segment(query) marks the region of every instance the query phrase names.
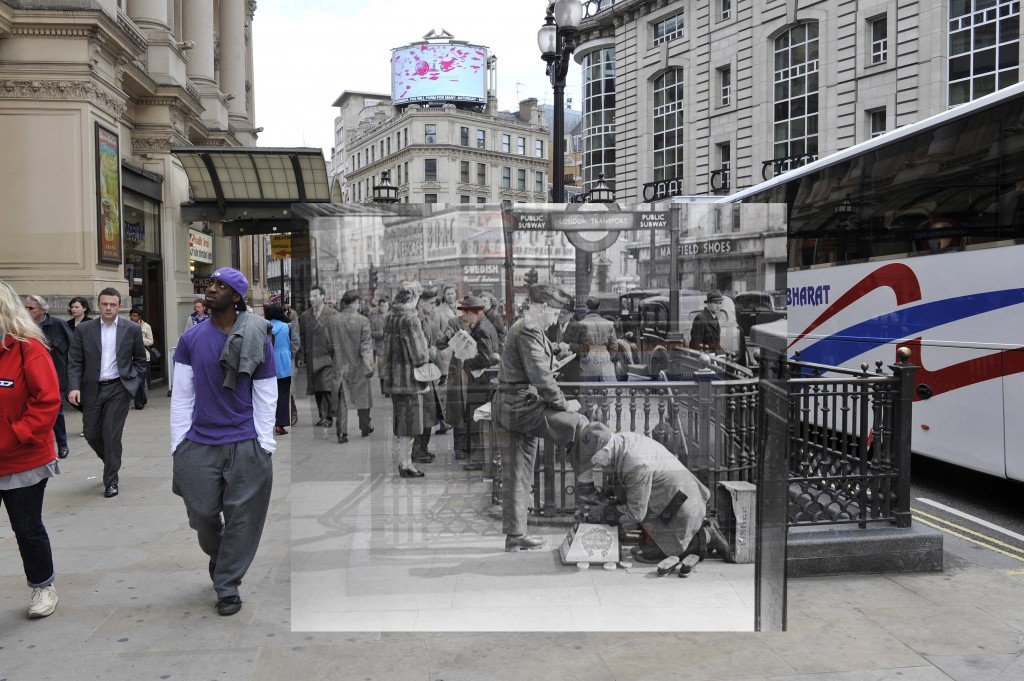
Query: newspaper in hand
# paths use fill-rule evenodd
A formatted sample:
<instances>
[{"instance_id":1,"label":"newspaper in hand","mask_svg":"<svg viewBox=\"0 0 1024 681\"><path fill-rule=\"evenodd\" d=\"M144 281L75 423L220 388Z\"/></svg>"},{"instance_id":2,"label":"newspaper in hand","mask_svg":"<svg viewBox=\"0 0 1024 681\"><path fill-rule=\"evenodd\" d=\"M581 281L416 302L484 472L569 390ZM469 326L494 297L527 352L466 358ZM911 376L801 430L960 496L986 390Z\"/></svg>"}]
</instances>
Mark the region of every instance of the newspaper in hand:
<instances>
[{"instance_id":1,"label":"newspaper in hand","mask_svg":"<svg viewBox=\"0 0 1024 681\"><path fill-rule=\"evenodd\" d=\"M475 339L464 329L460 329L449 341L448 345L457 359L464 361L471 359L477 355L477 344Z\"/></svg>"}]
</instances>

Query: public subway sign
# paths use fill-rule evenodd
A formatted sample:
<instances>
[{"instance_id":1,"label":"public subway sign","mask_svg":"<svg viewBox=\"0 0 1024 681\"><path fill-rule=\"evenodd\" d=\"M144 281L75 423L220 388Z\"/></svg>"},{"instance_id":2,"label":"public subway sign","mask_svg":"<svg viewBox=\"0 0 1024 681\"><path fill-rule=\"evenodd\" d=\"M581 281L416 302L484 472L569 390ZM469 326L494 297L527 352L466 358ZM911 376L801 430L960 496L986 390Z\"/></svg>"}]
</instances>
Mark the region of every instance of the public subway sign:
<instances>
[{"instance_id":1,"label":"public subway sign","mask_svg":"<svg viewBox=\"0 0 1024 681\"><path fill-rule=\"evenodd\" d=\"M189 229L189 259L197 262L206 263L213 263L213 245L212 236L195 230Z\"/></svg>"},{"instance_id":2,"label":"public subway sign","mask_svg":"<svg viewBox=\"0 0 1024 681\"><path fill-rule=\"evenodd\" d=\"M513 229L520 231L547 231L556 230L568 232L615 231L642 229L669 229L669 211L620 212L588 211L553 212L545 211L521 211L513 209L511 213L513 220Z\"/></svg>"}]
</instances>

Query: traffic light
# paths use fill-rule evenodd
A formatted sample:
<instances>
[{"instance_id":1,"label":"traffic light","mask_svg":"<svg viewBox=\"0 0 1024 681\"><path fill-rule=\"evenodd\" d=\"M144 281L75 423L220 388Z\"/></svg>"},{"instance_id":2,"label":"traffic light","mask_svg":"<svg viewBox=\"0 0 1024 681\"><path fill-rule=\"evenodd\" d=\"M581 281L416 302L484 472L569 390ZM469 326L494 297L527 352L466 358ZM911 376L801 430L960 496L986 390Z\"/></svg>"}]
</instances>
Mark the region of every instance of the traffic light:
<instances>
[{"instance_id":1,"label":"traffic light","mask_svg":"<svg viewBox=\"0 0 1024 681\"><path fill-rule=\"evenodd\" d=\"M527 286L531 286L538 283L539 276L537 271L535 268L531 268L525 275L525 282Z\"/></svg>"},{"instance_id":2,"label":"traffic light","mask_svg":"<svg viewBox=\"0 0 1024 681\"><path fill-rule=\"evenodd\" d=\"M369 287L372 292L374 292L378 286L379 276L379 271L376 267L372 266L369 269Z\"/></svg>"}]
</instances>

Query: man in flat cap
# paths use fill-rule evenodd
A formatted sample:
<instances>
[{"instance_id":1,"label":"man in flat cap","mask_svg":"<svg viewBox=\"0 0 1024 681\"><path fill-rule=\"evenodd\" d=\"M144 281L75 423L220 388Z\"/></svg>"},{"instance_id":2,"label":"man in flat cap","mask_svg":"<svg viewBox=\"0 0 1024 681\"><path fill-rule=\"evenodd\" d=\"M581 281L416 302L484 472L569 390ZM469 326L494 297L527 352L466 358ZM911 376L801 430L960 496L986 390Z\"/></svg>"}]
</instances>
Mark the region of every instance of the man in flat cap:
<instances>
[{"instance_id":1,"label":"man in flat cap","mask_svg":"<svg viewBox=\"0 0 1024 681\"><path fill-rule=\"evenodd\" d=\"M707 348L710 352L718 354L724 353L721 343L721 334L718 314L722 308L723 296L718 290L712 290L707 294L704 309L695 316L691 330L690 348L700 350Z\"/></svg>"},{"instance_id":2,"label":"man in flat cap","mask_svg":"<svg viewBox=\"0 0 1024 681\"><path fill-rule=\"evenodd\" d=\"M537 440L541 437L551 439L560 447L578 441L579 432L587 422L586 417L574 411L579 405L568 403L555 379L553 369L556 350L544 332L557 321L559 312L571 304L571 297L564 291L548 284L536 284L530 287L528 307L523 317L514 322L507 332L502 352L498 378L499 386L493 402L493 416L499 426L510 432L513 446L502 448L503 502L503 530L506 535L505 551L533 550L544 544L544 539L527 535L527 512L537 449Z\"/></svg>"},{"instance_id":3,"label":"man in flat cap","mask_svg":"<svg viewBox=\"0 0 1024 681\"><path fill-rule=\"evenodd\" d=\"M627 432L613 433L605 424L594 422L584 428L581 435L580 452L581 468L602 467L604 480L614 479L615 503L594 511L605 520L626 530L644 527L642 544L635 556L639 562L656 563L668 557L695 557L685 562L680 575L686 573L712 550L725 560L732 561L732 554L728 544L715 523L705 518L710 491L667 449L655 440L640 433Z\"/></svg>"},{"instance_id":4,"label":"man in flat cap","mask_svg":"<svg viewBox=\"0 0 1024 681\"><path fill-rule=\"evenodd\" d=\"M369 319L359 313L360 295L355 291L345 291L340 301L342 306L340 313L331 317L326 329L329 346L333 347L334 381L331 398L335 408L335 423L338 444L348 443L348 411L353 408L357 410L359 428L362 436L366 437L372 433L370 410L372 406L371 379L375 371L370 323Z\"/></svg>"}]
</instances>

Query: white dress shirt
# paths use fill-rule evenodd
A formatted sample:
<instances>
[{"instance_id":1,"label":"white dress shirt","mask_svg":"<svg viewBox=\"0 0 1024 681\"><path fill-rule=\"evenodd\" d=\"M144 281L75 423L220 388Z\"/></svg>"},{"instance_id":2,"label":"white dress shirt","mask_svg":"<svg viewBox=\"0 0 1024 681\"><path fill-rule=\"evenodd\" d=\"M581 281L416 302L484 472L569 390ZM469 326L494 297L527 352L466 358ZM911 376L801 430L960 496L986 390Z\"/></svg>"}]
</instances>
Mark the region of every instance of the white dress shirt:
<instances>
[{"instance_id":1,"label":"white dress shirt","mask_svg":"<svg viewBox=\"0 0 1024 681\"><path fill-rule=\"evenodd\" d=\"M100 368L99 381L107 380L119 378L116 356L116 345L118 317L115 317L113 322L109 326L100 318L101 349Z\"/></svg>"}]
</instances>

